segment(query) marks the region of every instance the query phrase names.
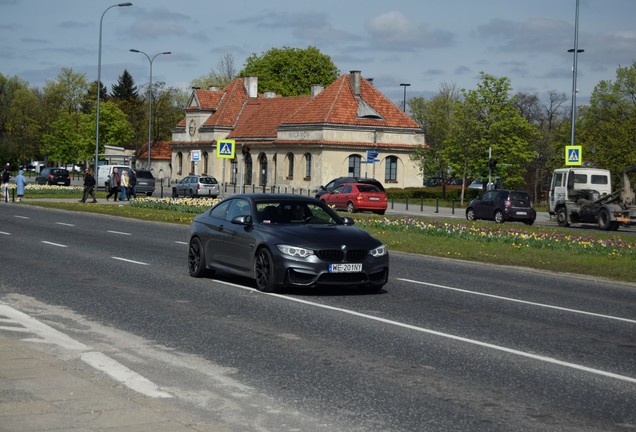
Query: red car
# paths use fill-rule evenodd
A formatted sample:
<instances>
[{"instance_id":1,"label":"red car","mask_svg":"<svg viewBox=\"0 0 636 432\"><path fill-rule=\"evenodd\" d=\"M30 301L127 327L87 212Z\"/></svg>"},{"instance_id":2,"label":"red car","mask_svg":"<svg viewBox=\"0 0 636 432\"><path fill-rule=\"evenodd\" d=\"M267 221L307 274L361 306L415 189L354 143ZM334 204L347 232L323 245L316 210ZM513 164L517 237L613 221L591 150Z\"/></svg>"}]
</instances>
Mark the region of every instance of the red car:
<instances>
[{"instance_id":1,"label":"red car","mask_svg":"<svg viewBox=\"0 0 636 432\"><path fill-rule=\"evenodd\" d=\"M374 185L362 183L345 183L333 189L332 191L321 196L320 199L330 206L336 209L345 209L349 212L366 211L371 211L377 214L384 215L387 208L387 194Z\"/></svg>"}]
</instances>

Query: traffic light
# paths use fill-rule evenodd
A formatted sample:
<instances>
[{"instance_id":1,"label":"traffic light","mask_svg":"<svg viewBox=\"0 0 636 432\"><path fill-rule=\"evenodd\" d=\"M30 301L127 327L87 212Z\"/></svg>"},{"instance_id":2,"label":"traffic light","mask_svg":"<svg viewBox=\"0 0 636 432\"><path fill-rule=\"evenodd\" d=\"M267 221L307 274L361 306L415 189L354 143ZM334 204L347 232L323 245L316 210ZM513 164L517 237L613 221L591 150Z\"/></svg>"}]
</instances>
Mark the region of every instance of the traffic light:
<instances>
[{"instance_id":1,"label":"traffic light","mask_svg":"<svg viewBox=\"0 0 636 432\"><path fill-rule=\"evenodd\" d=\"M497 164L497 160L490 158L488 162L488 165L490 169L494 170Z\"/></svg>"}]
</instances>

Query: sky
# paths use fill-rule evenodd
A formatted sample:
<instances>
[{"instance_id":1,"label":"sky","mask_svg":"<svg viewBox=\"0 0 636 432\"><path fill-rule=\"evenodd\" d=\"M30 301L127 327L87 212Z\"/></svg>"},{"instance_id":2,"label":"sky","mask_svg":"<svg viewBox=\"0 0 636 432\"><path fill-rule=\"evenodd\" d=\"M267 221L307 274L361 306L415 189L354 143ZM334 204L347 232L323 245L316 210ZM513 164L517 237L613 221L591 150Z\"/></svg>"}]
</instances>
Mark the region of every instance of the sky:
<instances>
[{"instance_id":1,"label":"sky","mask_svg":"<svg viewBox=\"0 0 636 432\"><path fill-rule=\"evenodd\" d=\"M102 16L101 80L110 89L124 70L128 70L140 88L149 82L150 60L142 54L128 51L135 48L150 56L170 50L171 55L159 55L152 61L152 79L189 92L191 81L217 69L220 59L231 53L237 71L241 70L247 57L253 54L261 55L272 48L306 48L312 45L331 58L342 74L357 69L396 104L402 105L405 91L407 99L416 96L432 97L444 85L455 85L459 88L474 89L481 80L480 73L509 78L513 92L527 92L544 97L552 90L572 96L574 55L567 51L575 46L576 0L319 0L244 0L222 1L200 0L132 0L133 6L107 8L118 3L110 0L0 0L0 75L21 77L32 87L42 88L66 67L84 75L89 83L98 79L99 23ZM636 62L636 0L579 0L578 49L584 51L577 55L577 104L586 104L594 87L602 80L615 81L618 66L628 67Z\"/></svg>"}]
</instances>

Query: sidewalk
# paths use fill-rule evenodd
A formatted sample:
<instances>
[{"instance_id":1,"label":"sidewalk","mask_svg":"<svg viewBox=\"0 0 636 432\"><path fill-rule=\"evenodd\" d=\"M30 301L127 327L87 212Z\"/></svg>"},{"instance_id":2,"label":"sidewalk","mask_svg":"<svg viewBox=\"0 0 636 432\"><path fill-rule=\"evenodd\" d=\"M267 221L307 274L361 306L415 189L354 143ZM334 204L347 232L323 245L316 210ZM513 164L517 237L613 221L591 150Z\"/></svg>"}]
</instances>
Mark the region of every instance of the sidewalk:
<instances>
[{"instance_id":1,"label":"sidewalk","mask_svg":"<svg viewBox=\"0 0 636 432\"><path fill-rule=\"evenodd\" d=\"M27 342L9 338L0 334L0 432L58 431L169 432L201 431L212 432L228 432L224 428L202 423L191 415L170 405L167 399L154 399L137 393L103 375L77 359L63 359L30 346Z\"/></svg>"}]
</instances>

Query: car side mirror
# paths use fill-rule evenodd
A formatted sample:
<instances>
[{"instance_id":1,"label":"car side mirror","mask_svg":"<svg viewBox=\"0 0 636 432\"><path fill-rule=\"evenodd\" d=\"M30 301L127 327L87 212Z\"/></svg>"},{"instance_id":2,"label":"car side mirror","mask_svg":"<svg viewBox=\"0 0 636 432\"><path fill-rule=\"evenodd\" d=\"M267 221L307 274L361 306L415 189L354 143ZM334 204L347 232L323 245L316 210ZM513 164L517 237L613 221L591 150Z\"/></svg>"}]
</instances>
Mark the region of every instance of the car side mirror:
<instances>
[{"instance_id":1,"label":"car side mirror","mask_svg":"<svg viewBox=\"0 0 636 432\"><path fill-rule=\"evenodd\" d=\"M355 221L350 217L342 217L343 222L345 225L349 225L351 226L355 224Z\"/></svg>"},{"instance_id":2,"label":"car side mirror","mask_svg":"<svg viewBox=\"0 0 636 432\"><path fill-rule=\"evenodd\" d=\"M234 217L231 221L232 224L236 224L240 225L251 226L253 223L252 216L250 215L241 215Z\"/></svg>"}]
</instances>

